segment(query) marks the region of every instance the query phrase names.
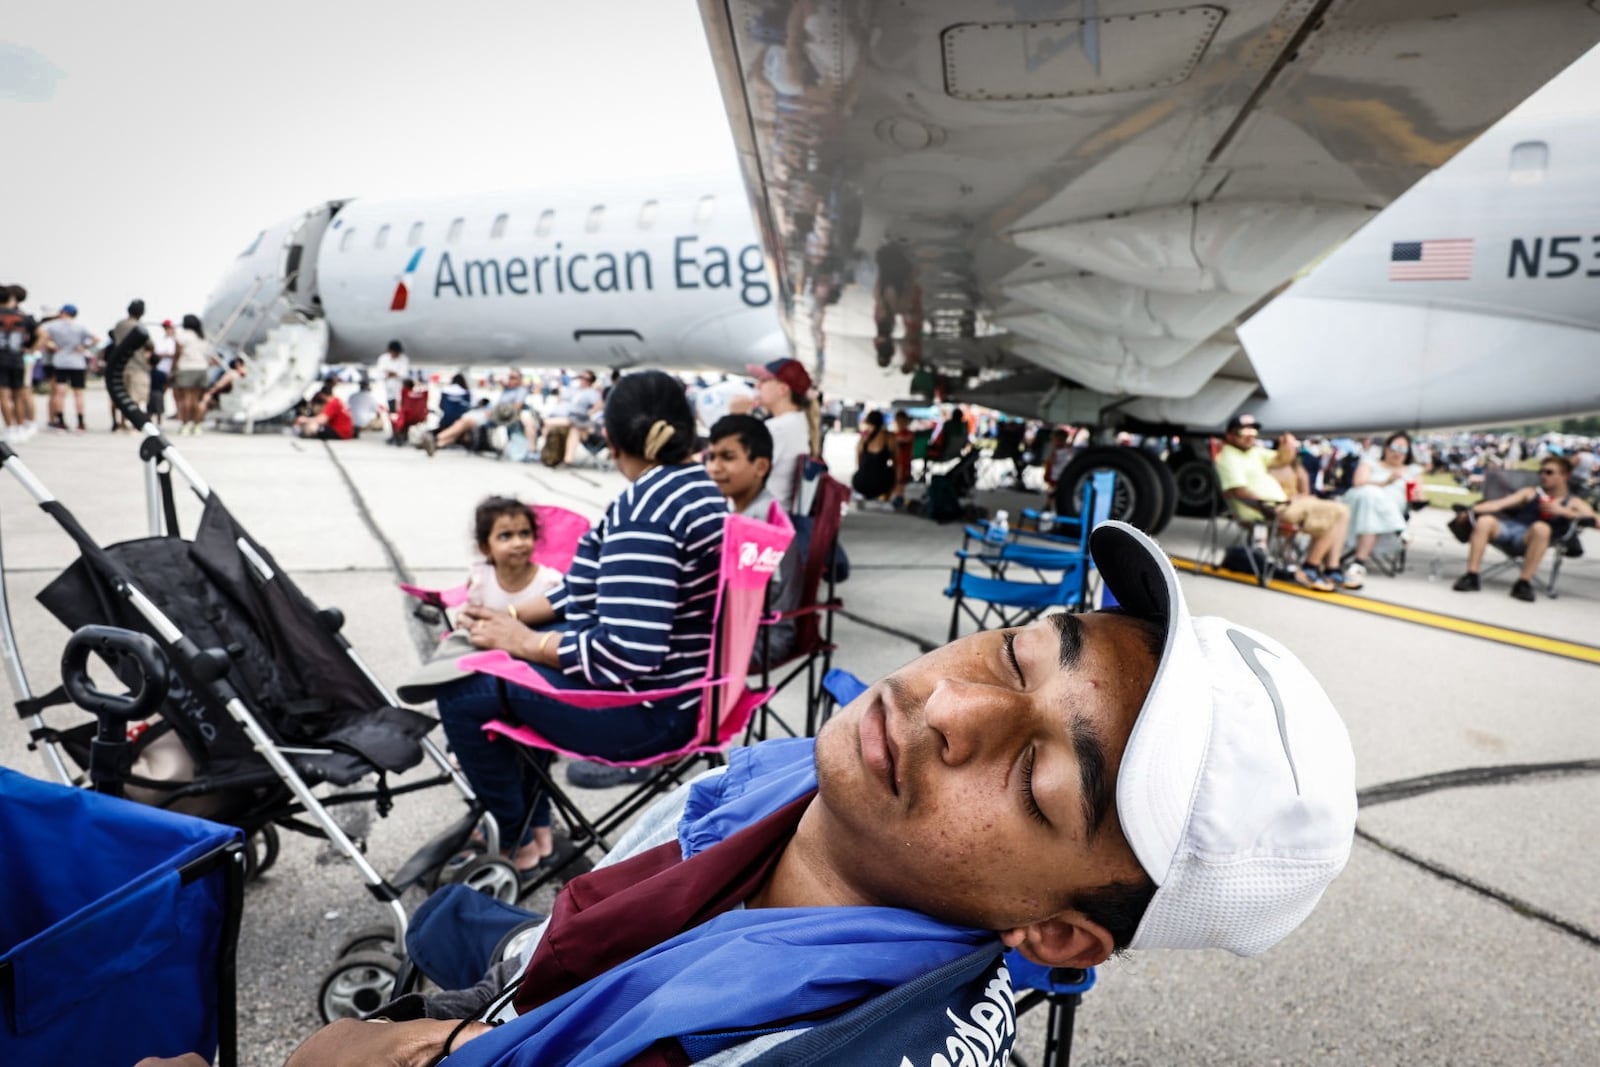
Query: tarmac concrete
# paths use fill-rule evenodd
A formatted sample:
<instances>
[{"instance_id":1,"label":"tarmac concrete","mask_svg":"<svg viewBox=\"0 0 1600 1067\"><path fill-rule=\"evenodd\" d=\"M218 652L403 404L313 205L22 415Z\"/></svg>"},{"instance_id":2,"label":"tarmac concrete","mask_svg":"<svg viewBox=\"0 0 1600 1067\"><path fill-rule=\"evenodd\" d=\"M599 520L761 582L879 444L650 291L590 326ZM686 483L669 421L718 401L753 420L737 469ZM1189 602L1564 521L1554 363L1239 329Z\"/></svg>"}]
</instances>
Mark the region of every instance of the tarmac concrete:
<instances>
[{"instance_id":1,"label":"tarmac concrete","mask_svg":"<svg viewBox=\"0 0 1600 1067\"><path fill-rule=\"evenodd\" d=\"M1260 959L1216 953L1138 953L1105 966L1079 1013L1074 1061L1081 1064L1590 1064L1600 1044L1600 914L1595 903L1597 776L1577 772L1444 789L1364 808L1352 861L1305 927ZM326 446L277 436L206 436L176 442L233 511L316 601L345 609L349 637L381 679L397 683L419 660L397 574L440 585L459 581L470 551L470 507L490 491L597 513L623 484L616 473L505 464L450 451L431 459L368 439ZM1182 580L1195 612L1219 614L1279 636L1323 679L1351 729L1360 787L1471 768L1600 758L1596 666L1220 580L1187 574ZM241 1031L248 1065L278 1064L315 1025L317 984L341 940L383 918L352 867L319 842L287 835L277 866L248 890L240 960ZM854 511L842 534L853 561L836 663L870 678L945 640L950 614L942 592L959 531L905 515ZM1526 606L1503 595L1510 577L1474 596L1449 592L1466 550L1442 535L1442 517L1420 514L1411 570L1396 579L1372 576L1364 595L1592 644L1600 628L1600 570L1594 553L1563 570L1560 599ZM18 448L29 467L105 542L145 534L145 504L134 439L104 432L40 436ZM74 556L73 547L10 478L0 478L0 536L22 661L36 691L53 686L65 632L32 598ZM413 847L461 811L458 797L442 788L401 798L389 819L375 819L363 805L339 810L379 870L394 871ZM0 763L42 776L47 769L18 724L0 731ZM1162 540L1177 555L1193 555L1205 523L1179 519ZM1019 1052L1037 1063L1044 1013L1024 1015ZM837 434L830 455L847 470L852 438ZM986 499L1017 514L1026 497L1001 491ZM1427 561L1437 552L1441 578L1429 581ZM199 510L184 502L186 529Z\"/></svg>"}]
</instances>

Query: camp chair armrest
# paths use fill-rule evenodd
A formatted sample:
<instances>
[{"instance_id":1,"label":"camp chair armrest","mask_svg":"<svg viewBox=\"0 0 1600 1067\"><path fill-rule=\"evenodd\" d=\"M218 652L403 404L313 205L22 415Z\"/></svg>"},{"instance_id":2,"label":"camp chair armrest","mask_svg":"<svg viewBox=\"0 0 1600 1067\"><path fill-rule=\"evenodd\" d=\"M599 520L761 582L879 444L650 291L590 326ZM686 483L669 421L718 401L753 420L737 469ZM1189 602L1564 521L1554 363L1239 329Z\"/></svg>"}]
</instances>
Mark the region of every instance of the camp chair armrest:
<instances>
[{"instance_id":1,"label":"camp chair armrest","mask_svg":"<svg viewBox=\"0 0 1600 1067\"><path fill-rule=\"evenodd\" d=\"M1018 530L1018 540L1023 538L1054 544L1076 547L1080 541L1078 537L1027 530ZM1074 519L1067 520L1057 520L1057 527L1068 526L1081 528L1081 521Z\"/></svg>"},{"instance_id":2,"label":"camp chair armrest","mask_svg":"<svg viewBox=\"0 0 1600 1067\"><path fill-rule=\"evenodd\" d=\"M842 601L830 601L800 607L790 611L779 613L771 617L772 621L781 621L826 611L840 610L843 606Z\"/></svg>"}]
</instances>

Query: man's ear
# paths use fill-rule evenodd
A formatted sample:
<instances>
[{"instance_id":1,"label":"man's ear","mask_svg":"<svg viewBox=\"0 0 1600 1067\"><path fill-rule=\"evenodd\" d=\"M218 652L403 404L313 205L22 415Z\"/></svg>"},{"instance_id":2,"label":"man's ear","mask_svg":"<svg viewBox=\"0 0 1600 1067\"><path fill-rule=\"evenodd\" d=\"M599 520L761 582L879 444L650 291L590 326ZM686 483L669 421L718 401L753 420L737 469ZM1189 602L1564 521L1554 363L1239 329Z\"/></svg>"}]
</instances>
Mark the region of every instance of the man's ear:
<instances>
[{"instance_id":1,"label":"man's ear","mask_svg":"<svg viewBox=\"0 0 1600 1067\"><path fill-rule=\"evenodd\" d=\"M1115 947L1113 936L1104 927L1076 911L1068 910L1042 921L1002 932L1002 941L1008 948L1017 950L1030 961L1047 967L1086 968L1099 965L1109 958Z\"/></svg>"}]
</instances>

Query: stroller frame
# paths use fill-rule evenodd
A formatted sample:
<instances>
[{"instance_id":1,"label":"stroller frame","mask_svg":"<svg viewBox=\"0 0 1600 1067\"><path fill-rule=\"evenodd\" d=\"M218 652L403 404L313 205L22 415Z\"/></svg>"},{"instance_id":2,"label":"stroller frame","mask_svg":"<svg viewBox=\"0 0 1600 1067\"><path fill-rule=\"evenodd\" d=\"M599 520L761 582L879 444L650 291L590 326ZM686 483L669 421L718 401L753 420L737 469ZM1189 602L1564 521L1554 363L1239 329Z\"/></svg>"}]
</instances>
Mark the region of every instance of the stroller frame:
<instances>
[{"instance_id":1,"label":"stroller frame","mask_svg":"<svg viewBox=\"0 0 1600 1067\"><path fill-rule=\"evenodd\" d=\"M139 586L120 563L110 557L7 444L0 442L0 463L76 543L83 561L94 570L158 641L165 656L204 686L248 739L251 746L293 798L293 803L274 810L261 824L266 831L276 824L326 839L357 868L370 894L388 911L393 935L376 939L391 948L396 970L402 965L408 919L401 892L441 865L482 820L492 848L500 836L469 784L440 747L424 734L415 740L438 772L425 780L392 787L346 792L335 798L319 798L287 756L307 754L306 748L280 746L227 678L231 663L227 652L201 649ZM470 806L467 814L423 845L390 881L380 874L328 812L331 805L376 800L383 814L391 797L447 783L453 784ZM134 332L112 358L107 380L113 399L140 432L151 537L179 537L172 471L176 469L202 503L221 500L128 396L120 373L129 355L143 343ZM45 723L41 710L61 701L37 697L28 682L19 653L7 597L4 558L0 552L0 649L17 699L18 716L31 721L30 748L42 748L49 767L63 784L80 785L85 778L74 772L56 731ZM392 708L405 707L367 666L339 630L344 617L334 608L317 612L327 634L376 693ZM264 583L277 577L270 563L243 536L235 543L254 580ZM165 802L210 790L178 787ZM376 931L364 931L357 949L371 948ZM371 955L358 950L352 959Z\"/></svg>"},{"instance_id":2,"label":"stroller frame","mask_svg":"<svg viewBox=\"0 0 1600 1067\"><path fill-rule=\"evenodd\" d=\"M402 943L408 919L399 898L407 880L401 875L399 888L389 882L369 863L359 848L328 813L329 805L376 799L380 794L370 791L350 792L331 802L318 797L225 677L219 676L211 683L235 723L243 730L255 750L294 797L298 805L283 811L285 819L302 812L314 822L313 833L326 838L356 866L372 895L392 912L397 945ZM112 585L160 641L168 658L189 664L200 677L218 669L206 663L207 655L115 564L102 558L103 550L6 443L0 442L0 464L71 537L92 566L113 568ZM19 714L31 721L32 747L42 749L51 770L64 785L81 784L85 776L74 771L55 730L44 722L42 705L29 684L21 661L6 592L4 560L0 553L0 644L10 681L19 697ZM209 499L212 491L151 424L142 428L147 435L142 451L160 495L152 504L153 536L165 536L176 529L176 507L171 495L171 469L178 469L202 501ZM450 780L473 806L477 803L470 786L436 744L424 736L420 746L442 773L424 781L388 788L388 796L418 791ZM371 685L391 703L400 706L341 634L333 631L332 636ZM251 550L241 552L262 580L275 576L266 561ZM200 791L180 787L171 791L172 801ZM303 824L293 823L293 829L309 829Z\"/></svg>"}]
</instances>

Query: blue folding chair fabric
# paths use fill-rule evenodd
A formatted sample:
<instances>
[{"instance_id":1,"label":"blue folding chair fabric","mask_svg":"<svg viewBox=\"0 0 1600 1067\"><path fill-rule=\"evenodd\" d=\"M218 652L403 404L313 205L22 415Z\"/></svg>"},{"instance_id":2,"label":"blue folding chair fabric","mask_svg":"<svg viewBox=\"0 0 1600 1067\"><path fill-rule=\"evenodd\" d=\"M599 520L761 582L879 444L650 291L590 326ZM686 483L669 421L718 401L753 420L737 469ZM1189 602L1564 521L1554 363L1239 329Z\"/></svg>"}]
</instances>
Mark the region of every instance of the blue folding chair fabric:
<instances>
[{"instance_id":1,"label":"blue folding chair fabric","mask_svg":"<svg viewBox=\"0 0 1600 1067\"><path fill-rule=\"evenodd\" d=\"M496 960L494 952L515 929L543 920L542 915L500 901L463 883L453 883L441 887L418 907L406 932L407 957L431 981L446 991L473 987Z\"/></svg>"},{"instance_id":2,"label":"blue folding chair fabric","mask_svg":"<svg viewBox=\"0 0 1600 1067\"><path fill-rule=\"evenodd\" d=\"M0 1062L11 1064L131 1064L146 1056L175 1057L190 1051L231 1064L236 1060L234 952L242 903L243 835L238 829L67 786L42 782L0 767L0 853L7 867L0 885Z\"/></svg>"},{"instance_id":3,"label":"blue folding chair fabric","mask_svg":"<svg viewBox=\"0 0 1600 1067\"><path fill-rule=\"evenodd\" d=\"M1082 611L1089 606L1089 578L1094 566L1085 539L1075 543L1050 537L1045 544L1020 542L1010 534L1004 542L996 543L987 540L977 549L962 548L956 552L958 563L944 594L953 600L948 640L957 638L963 612L981 629L1024 625L1053 606ZM1109 519L1115 484L1114 472L1104 470L1094 472L1087 487L1083 513L1090 529ZM1018 580L1011 575L1016 566L1033 570L1034 580ZM980 563L990 571L988 577L969 572L968 562ZM968 529L968 537L985 537L988 531ZM983 603L981 612L968 604L969 600ZM1045 571L1055 572L1056 577L1046 577Z\"/></svg>"}]
</instances>

